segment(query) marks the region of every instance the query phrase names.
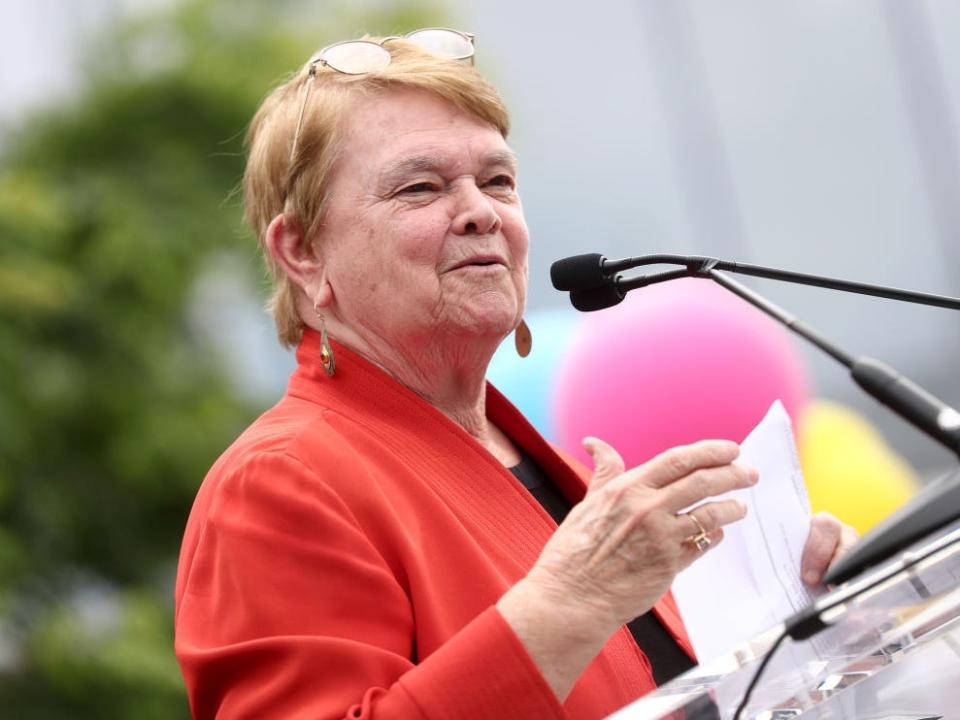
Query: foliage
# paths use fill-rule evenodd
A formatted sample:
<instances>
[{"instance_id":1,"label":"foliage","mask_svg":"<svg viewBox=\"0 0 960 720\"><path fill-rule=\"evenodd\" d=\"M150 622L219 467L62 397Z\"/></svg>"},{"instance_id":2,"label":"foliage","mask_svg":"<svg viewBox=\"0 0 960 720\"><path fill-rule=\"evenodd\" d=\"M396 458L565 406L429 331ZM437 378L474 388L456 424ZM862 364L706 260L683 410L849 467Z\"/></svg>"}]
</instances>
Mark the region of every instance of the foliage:
<instances>
[{"instance_id":1,"label":"foliage","mask_svg":"<svg viewBox=\"0 0 960 720\"><path fill-rule=\"evenodd\" d=\"M232 3L225 0L192 0L112 29L91 49L78 102L36 116L6 141L0 172L0 471L0 705L22 718L99 717L173 718L186 716L184 693L172 651L172 580L180 536L195 490L206 469L256 412L238 393L202 334L185 319L202 268L226 252L239 254L245 267L258 267L254 240L243 230L235 189L242 172L243 130L264 92L324 42L355 36L357 27L383 33L441 23L428 5L350 11L346 5L306 3Z\"/></svg>"}]
</instances>

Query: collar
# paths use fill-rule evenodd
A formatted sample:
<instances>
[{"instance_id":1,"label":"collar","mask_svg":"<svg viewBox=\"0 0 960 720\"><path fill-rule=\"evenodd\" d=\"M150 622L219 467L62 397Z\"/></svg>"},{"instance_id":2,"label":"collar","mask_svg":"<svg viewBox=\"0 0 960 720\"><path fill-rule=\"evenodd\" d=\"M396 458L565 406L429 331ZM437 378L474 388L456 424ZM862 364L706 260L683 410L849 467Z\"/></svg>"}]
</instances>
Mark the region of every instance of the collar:
<instances>
[{"instance_id":1,"label":"collar","mask_svg":"<svg viewBox=\"0 0 960 720\"><path fill-rule=\"evenodd\" d=\"M509 472L467 432L421 396L406 387L381 368L346 346L332 339L330 344L336 359L336 374L332 377L327 376L320 361L320 332L307 327L296 350L297 368L291 376L288 393L339 409L351 408L370 414L372 418L386 422L395 422L397 418L446 428L447 432L435 437L439 451L458 451L448 441L456 438L455 446L465 442L478 452L486 456L505 472ZM486 390L486 416L550 476L571 502L579 502L585 493L586 478L563 459L508 399L487 381Z\"/></svg>"}]
</instances>

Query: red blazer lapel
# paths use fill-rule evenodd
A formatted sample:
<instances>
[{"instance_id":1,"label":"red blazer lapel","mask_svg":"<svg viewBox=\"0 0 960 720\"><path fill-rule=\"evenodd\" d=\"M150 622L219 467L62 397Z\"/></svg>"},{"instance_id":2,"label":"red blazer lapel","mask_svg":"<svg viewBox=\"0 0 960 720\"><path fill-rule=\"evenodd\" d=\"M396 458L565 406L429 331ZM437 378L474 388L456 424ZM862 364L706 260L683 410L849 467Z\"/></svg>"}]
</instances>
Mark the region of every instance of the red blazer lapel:
<instances>
[{"instance_id":1,"label":"red blazer lapel","mask_svg":"<svg viewBox=\"0 0 960 720\"><path fill-rule=\"evenodd\" d=\"M494 387L488 383L487 404L488 416L509 436L523 448L555 482L563 494L574 504L582 500L586 492L591 472L570 454L546 441L508 400ZM653 607L653 611L679 645L693 661L697 659L671 592L667 592Z\"/></svg>"}]
</instances>

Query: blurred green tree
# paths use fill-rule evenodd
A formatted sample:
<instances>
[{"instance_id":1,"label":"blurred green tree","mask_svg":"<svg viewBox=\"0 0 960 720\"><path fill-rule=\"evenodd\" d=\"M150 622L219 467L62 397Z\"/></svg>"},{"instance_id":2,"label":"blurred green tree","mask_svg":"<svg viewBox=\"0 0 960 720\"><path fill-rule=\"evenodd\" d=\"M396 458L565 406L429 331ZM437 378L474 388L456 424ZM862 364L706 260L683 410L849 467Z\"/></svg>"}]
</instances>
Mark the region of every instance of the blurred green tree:
<instances>
[{"instance_id":1,"label":"blurred green tree","mask_svg":"<svg viewBox=\"0 0 960 720\"><path fill-rule=\"evenodd\" d=\"M208 466L257 412L234 386L206 339L187 320L187 307L203 269L227 253L239 254L245 267L257 267L256 244L243 228L235 189L242 173L244 129L263 94L323 43L356 35L358 27L386 33L443 23L432 3L372 4L357 11L347 3L238 3L227 0L189 0L113 28L91 48L78 101L37 115L6 140L0 164L0 476L0 707L20 718L172 718L188 716L182 682L172 652L172 583L179 541L193 495Z\"/></svg>"}]
</instances>

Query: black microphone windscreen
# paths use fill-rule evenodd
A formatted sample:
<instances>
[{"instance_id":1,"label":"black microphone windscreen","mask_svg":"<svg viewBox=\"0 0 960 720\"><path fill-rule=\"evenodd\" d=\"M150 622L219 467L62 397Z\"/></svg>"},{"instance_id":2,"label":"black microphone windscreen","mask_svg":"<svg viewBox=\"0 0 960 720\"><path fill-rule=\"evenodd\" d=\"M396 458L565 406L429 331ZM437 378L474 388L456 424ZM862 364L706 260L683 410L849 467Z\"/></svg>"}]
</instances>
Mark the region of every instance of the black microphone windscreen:
<instances>
[{"instance_id":1,"label":"black microphone windscreen","mask_svg":"<svg viewBox=\"0 0 960 720\"><path fill-rule=\"evenodd\" d=\"M616 283L608 280L607 284L603 286L570 291L571 302L577 310L587 312L601 310L619 304L625 297L624 293L617 287Z\"/></svg>"},{"instance_id":2,"label":"black microphone windscreen","mask_svg":"<svg viewBox=\"0 0 960 720\"><path fill-rule=\"evenodd\" d=\"M603 262L605 258L601 255L596 253L590 253L563 258L553 263L550 272L552 284L556 290L568 291L601 286L609 282L610 278L603 273Z\"/></svg>"}]
</instances>

